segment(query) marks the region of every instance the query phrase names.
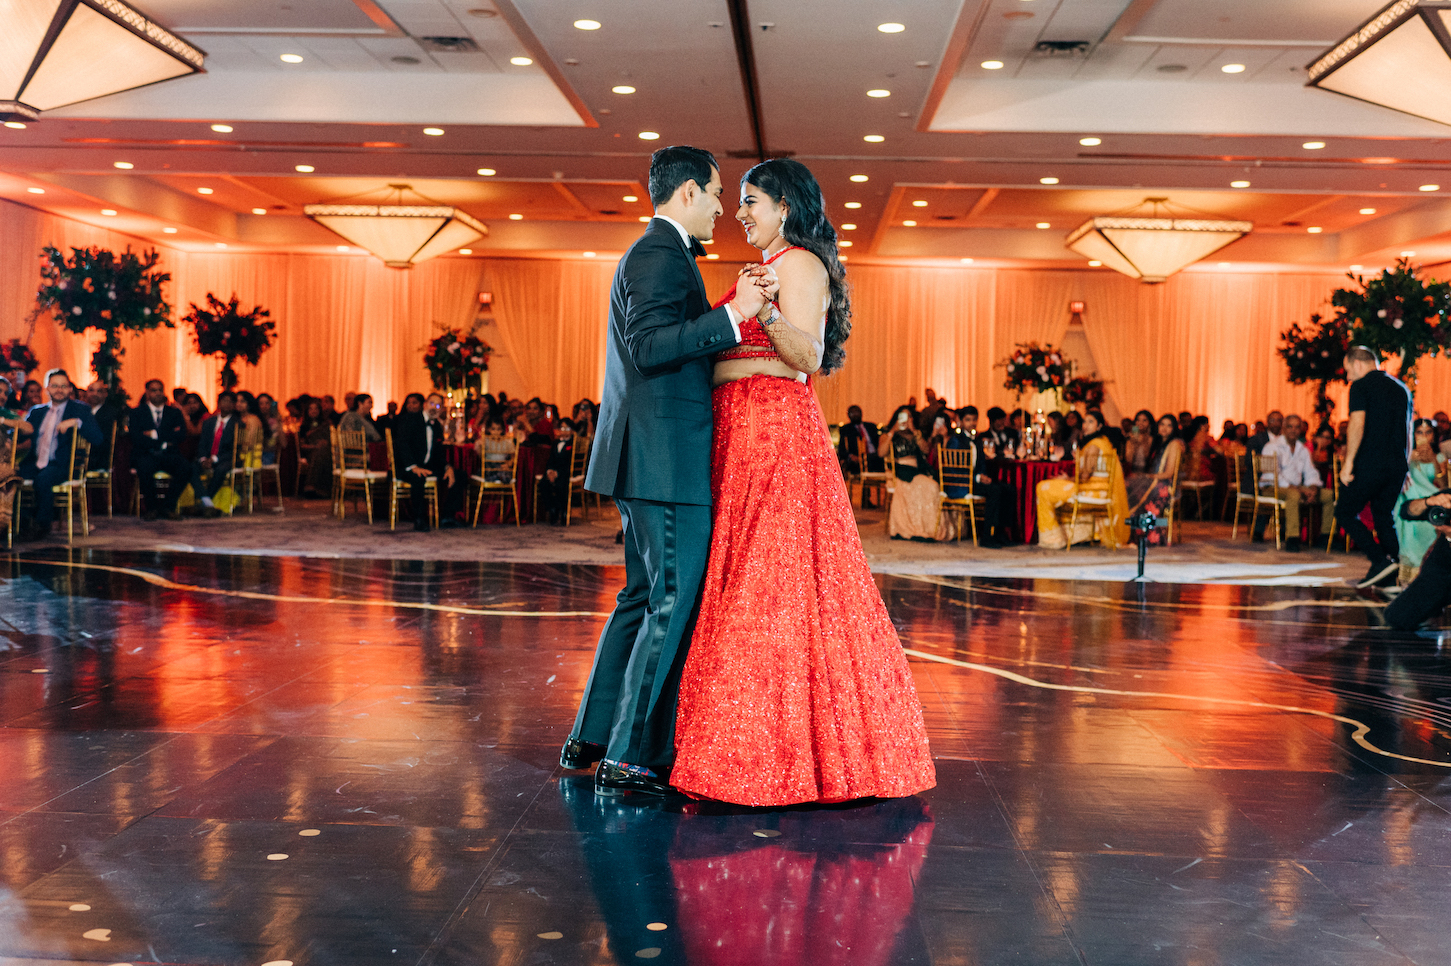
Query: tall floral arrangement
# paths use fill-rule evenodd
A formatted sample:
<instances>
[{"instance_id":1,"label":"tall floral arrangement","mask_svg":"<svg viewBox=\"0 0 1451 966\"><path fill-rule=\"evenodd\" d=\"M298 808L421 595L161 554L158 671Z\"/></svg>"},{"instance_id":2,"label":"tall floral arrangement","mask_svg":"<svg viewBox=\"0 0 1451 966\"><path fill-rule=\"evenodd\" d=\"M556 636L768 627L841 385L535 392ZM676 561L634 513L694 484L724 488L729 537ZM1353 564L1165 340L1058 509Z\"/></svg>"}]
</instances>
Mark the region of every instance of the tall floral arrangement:
<instances>
[{"instance_id":1,"label":"tall floral arrangement","mask_svg":"<svg viewBox=\"0 0 1451 966\"><path fill-rule=\"evenodd\" d=\"M223 390L233 390L239 381L234 365L239 358L254 366L272 343L275 324L270 318L270 312L257 305L248 313L241 312L238 298L234 293L229 302L223 302L211 293L207 293L208 309L203 309L192 303L183 321L192 326L194 343L200 354L221 356L225 362L218 378Z\"/></svg>"},{"instance_id":2,"label":"tall floral arrangement","mask_svg":"<svg viewBox=\"0 0 1451 966\"><path fill-rule=\"evenodd\" d=\"M425 347L424 362L429 372L434 387L439 389L462 388L471 380L478 380L488 368L488 360L493 348L473 334L465 335L460 328L447 329Z\"/></svg>"},{"instance_id":3,"label":"tall floral arrangement","mask_svg":"<svg viewBox=\"0 0 1451 966\"><path fill-rule=\"evenodd\" d=\"M1075 376L1064 386L1062 394L1064 401L1071 404L1082 403L1090 409L1101 409L1105 399L1105 381L1098 378L1096 372L1086 376Z\"/></svg>"},{"instance_id":4,"label":"tall floral arrangement","mask_svg":"<svg viewBox=\"0 0 1451 966\"><path fill-rule=\"evenodd\" d=\"M998 364L1006 370L1005 388L1012 390L1019 395L1052 391L1064 388L1071 376L1070 367L1058 349L1050 345L1028 342L1017 344L1013 353Z\"/></svg>"},{"instance_id":5,"label":"tall floral arrangement","mask_svg":"<svg viewBox=\"0 0 1451 966\"><path fill-rule=\"evenodd\" d=\"M1323 422L1329 419L1335 404L1328 396L1327 389L1330 382L1344 382L1346 377L1343 365L1344 355L1351 343L1351 326L1345 318L1339 315L1327 319L1318 313L1311 315L1308 325L1303 327L1297 322L1281 333L1281 344L1278 352L1287 367L1290 383L1297 385L1315 383L1317 387L1315 411Z\"/></svg>"},{"instance_id":6,"label":"tall floral arrangement","mask_svg":"<svg viewBox=\"0 0 1451 966\"><path fill-rule=\"evenodd\" d=\"M1413 381L1418 361L1424 357L1435 357L1451 348L1451 325L1447 322L1451 307L1451 283L1435 281L1423 277L1421 270L1402 257L1394 267L1369 278L1349 274L1358 287L1337 289L1330 297L1338 318L1348 329L1348 344L1366 346L1383 354L1400 356L1398 376L1405 381Z\"/></svg>"},{"instance_id":7,"label":"tall floral arrangement","mask_svg":"<svg viewBox=\"0 0 1451 966\"><path fill-rule=\"evenodd\" d=\"M128 248L119 256L107 249L73 248L69 260L60 250L48 246L42 250L41 285L37 294L37 312L51 312L64 329L80 335L93 328L102 334L102 342L92 354L91 365L98 378L117 391L123 351L120 340L121 331L142 332L164 325L172 328L171 307L163 297L162 286L171 280L171 274L155 270L160 255L153 249L138 255Z\"/></svg>"},{"instance_id":8,"label":"tall floral arrangement","mask_svg":"<svg viewBox=\"0 0 1451 966\"><path fill-rule=\"evenodd\" d=\"M14 368L20 368L30 372L39 368L39 361L28 345L17 338L12 338L0 346L0 362L6 372Z\"/></svg>"}]
</instances>

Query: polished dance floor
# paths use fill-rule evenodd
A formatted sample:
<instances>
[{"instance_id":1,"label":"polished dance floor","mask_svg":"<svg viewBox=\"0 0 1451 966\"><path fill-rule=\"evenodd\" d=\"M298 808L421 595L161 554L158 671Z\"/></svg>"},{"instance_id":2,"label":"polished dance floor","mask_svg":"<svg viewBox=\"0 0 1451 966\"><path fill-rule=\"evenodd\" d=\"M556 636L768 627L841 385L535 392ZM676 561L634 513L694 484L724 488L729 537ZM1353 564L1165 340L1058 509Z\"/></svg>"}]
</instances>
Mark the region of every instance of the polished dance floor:
<instances>
[{"instance_id":1,"label":"polished dance floor","mask_svg":"<svg viewBox=\"0 0 1451 966\"><path fill-rule=\"evenodd\" d=\"M1362 966L1451 963L1451 688L1437 637L1384 637L1365 599L1339 589L1096 583L997 578L882 576L878 581L907 648L926 709L940 785L919 798L827 808L752 810L680 801L658 804L596 800L587 776L560 773L556 761L621 571L610 567L329 560L43 549L0 558L0 964L145 963L315 966L658 963L741 966L1015 964Z\"/></svg>"}]
</instances>

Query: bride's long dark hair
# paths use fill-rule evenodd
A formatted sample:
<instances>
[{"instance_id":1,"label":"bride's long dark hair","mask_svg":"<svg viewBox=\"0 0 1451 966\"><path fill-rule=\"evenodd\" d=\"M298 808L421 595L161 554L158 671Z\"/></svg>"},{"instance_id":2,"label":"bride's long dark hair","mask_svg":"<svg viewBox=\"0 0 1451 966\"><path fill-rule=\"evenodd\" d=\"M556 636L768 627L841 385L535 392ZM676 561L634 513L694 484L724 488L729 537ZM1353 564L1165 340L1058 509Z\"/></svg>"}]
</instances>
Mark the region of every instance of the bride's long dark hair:
<instances>
[{"instance_id":1,"label":"bride's long dark hair","mask_svg":"<svg viewBox=\"0 0 1451 966\"><path fill-rule=\"evenodd\" d=\"M789 210L780 231L788 243L808 250L819 258L828 271L830 300L827 312L820 374L828 375L840 369L845 359L844 343L849 336L851 327L851 309L844 268L839 257L836 231L826 215L824 199L819 184L806 166L792 159L770 159L754 166L742 177L741 185L749 184L761 190L777 204L786 206Z\"/></svg>"}]
</instances>

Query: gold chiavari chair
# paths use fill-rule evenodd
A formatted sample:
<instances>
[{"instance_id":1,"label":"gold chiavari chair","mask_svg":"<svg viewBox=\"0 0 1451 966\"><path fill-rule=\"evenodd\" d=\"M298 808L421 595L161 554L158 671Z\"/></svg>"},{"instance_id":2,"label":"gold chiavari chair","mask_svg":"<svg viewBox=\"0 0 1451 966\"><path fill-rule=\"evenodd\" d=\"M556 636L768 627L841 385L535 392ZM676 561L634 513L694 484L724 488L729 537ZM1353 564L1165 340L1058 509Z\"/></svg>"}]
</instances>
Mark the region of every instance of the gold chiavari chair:
<instances>
[{"instance_id":1,"label":"gold chiavari chair","mask_svg":"<svg viewBox=\"0 0 1451 966\"><path fill-rule=\"evenodd\" d=\"M1254 454L1247 453L1234 456L1230 464L1232 487L1231 494L1235 502L1231 536L1231 540L1235 539L1241 511L1248 507L1253 514L1256 508L1258 493L1257 479L1254 472Z\"/></svg>"},{"instance_id":2,"label":"gold chiavari chair","mask_svg":"<svg viewBox=\"0 0 1451 966\"><path fill-rule=\"evenodd\" d=\"M1287 506L1278 478L1278 459L1275 455L1251 454L1253 469L1253 480L1256 487L1255 507L1251 517L1250 526L1252 533L1261 509L1266 509L1272 514L1275 527L1275 541L1277 550L1283 547L1282 516ZM1266 484L1262 483L1265 475L1270 475L1270 482ZM1267 487L1271 489L1270 493L1259 492Z\"/></svg>"},{"instance_id":3,"label":"gold chiavari chair","mask_svg":"<svg viewBox=\"0 0 1451 966\"><path fill-rule=\"evenodd\" d=\"M975 480L976 448L970 445L960 449L943 446L938 449L938 470L940 491L939 510L951 513L954 518L954 530L958 541L961 536L961 521L964 516L969 522L974 547L979 544L978 525L984 514L986 499L975 494ZM955 498L947 495L948 486L956 488L966 487L967 492L964 496Z\"/></svg>"},{"instance_id":4,"label":"gold chiavari chair","mask_svg":"<svg viewBox=\"0 0 1451 966\"><path fill-rule=\"evenodd\" d=\"M373 523L372 486L388 479L389 472L370 469L366 437L363 431L341 431L335 429L333 446L336 453L334 460L336 467L337 517L344 520L348 494L353 492L355 504L357 491L361 490L365 500L368 522Z\"/></svg>"},{"instance_id":5,"label":"gold chiavari chair","mask_svg":"<svg viewBox=\"0 0 1451 966\"><path fill-rule=\"evenodd\" d=\"M470 474L470 483L479 487L472 518L472 527L477 527L483 501L486 495L490 498L508 502L513 508L517 528L521 525L517 487L517 472L519 449L517 441L507 456L501 460L497 454L489 454L486 448L481 458L481 473ZM503 515L501 506L501 521Z\"/></svg>"},{"instance_id":6,"label":"gold chiavari chair","mask_svg":"<svg viewBox=\"0 0 1451 966\"><path fill-rule=\"evenodd\" d=\"M869 456L873 454L866 440L859 437L854 441L858 463L858 483L861 489L860 502L865 503L868 491L879 493L879 502L886 504L886 494L891 467L886 471L869 471ZM850 497L850 486L847 493Z\"/></svg>"},{"instance_id":7,"label":"gold chiavari chair","mask_svg":"<svg viewBox=\"0 0 1451 966\"><path fill-rule=\"evenodd\" d=\"M1064 533L1065 539L1065 551L1071 549L1078 519L1082 516L1094 521L1096 529L1097 521L1102 520L1106 526L1112 527L1118 524L1111 493L1086 492L1081 488L1054 510L1061 529L1065 513L1069 517L1067 529ZM1098 480L1106 483L1111 478L1107 454L1101 447L1097 453L1097 458L1089 480Z\"/></svg>"},{"instance_id":8,"label":"gold chiavari chair","mask_svg":"<svg viewBox=\"0 0 1451 966\"><path fill-rule=\"evenodd\" d=\"M104 491L107 517L113 517L113 489L112 478L114 463L116 438L122 421L118 419L112 426L106 444L108 455L105 468L89 469L86 474L85 487L88 494L92 491Z\"/></svg>"},{"instance_id":9,"label":"gold chiavari chair","mask_svg":"<svg viewBox=\"0 0 1451 966\"><path fill-rule=\"evenodd\" d=\"M86 470L91 446L75 429L72 433L72 442L67 480L52 487L52 493L57 512L63 503L66 511L67 543L72 543L74 538L74 517L78 508L80 519L80 529L82 537L88 535L89 529L86 489Z\"/></svg>"},{"instance_id":10,"label":"gold chiavari chair","mask_svg":"<svg viewBox=\"0 0 1451 966\"><path fill-rule=\"evenodd\" d=\"M384 430L389 467L389 514L390 530L395 529L398 515L398 502L400 497L407 498L411 496L410 484L399 477L393 443L392 430L389 428ZM437 529L439 515L436 478L428 477L424 482L427 507L432 526Z\"/></svg>"}]
</instances>

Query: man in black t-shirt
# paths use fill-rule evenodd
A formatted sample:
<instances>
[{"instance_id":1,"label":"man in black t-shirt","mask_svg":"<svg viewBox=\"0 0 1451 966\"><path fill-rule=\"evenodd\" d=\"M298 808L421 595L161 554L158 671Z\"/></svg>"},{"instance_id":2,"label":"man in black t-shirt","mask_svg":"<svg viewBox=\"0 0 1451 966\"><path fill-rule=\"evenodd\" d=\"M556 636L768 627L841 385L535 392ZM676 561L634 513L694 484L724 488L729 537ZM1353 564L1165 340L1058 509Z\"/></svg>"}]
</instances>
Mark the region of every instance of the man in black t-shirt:
<instances>
[{"instance_id":1,"label":"man in black t-shirt","mask_svg":"<svg viewBox=\"0 0 1451 966\"><path fill-rule=\"evenodd\" d=\"M1393 522L1393 508L1406 480L1411 439L1412 399L1406 385L1381 370L1377 356L1365 346L1354 346L1345 354L1344 367L1350 382L1347 451L1340 473L1341 488L1336 507L1336 520L1370 561L1369 571L1356 587L1376 586L1394 581L1399 565L1399 545ZM1374 534L1358 518L1365 506L1370 505L1374 524Z\"/></svg>"}]
</instances>

